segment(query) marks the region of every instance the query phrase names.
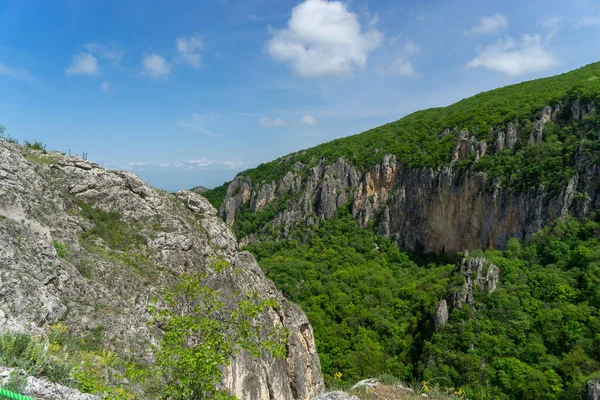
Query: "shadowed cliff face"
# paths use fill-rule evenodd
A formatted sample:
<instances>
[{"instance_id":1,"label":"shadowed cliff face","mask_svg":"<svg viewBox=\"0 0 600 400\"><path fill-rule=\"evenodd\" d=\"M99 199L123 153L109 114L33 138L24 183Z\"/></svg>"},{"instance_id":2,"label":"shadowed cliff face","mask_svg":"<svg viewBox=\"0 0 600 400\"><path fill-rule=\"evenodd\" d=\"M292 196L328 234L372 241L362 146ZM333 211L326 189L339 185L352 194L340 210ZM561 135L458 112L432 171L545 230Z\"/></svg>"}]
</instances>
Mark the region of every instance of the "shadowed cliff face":
<instances>
[{"instance_id":1,"label":"shadowed cliff face","mask_svg":"<svg viewBox=\"0 0 600 400\"><path fill-rule=\"evenodd\" d=\"M149 325L148 302L161 290L170 286L182 273L195 271L208 272L210 285L226 292L257 291L263 299L274 297L282 306L270 310L265 317L270 324L284 326L290 334L286 358L274 360L266 355L257 360L241 353L224 372L224 384L239 399L308 399L323 391L323 381L311 327L304 313L284 297L264 275L251 254L238 251L237 241L227 226L216 216L217 212L202 196L184 190L174 195L152 188L131 172L107 171L96 164L77 158L31 152L0 139L0 333L16 329L36 333L61 320L73 335L84 335L101 326L102 346L147 362L153 361L153 345L160 344L161 333ZM108 212L118 212L121 222L131 227L131 231L121 231L114 242L107 235L89 236L98 227L85 215L81 202ZM228 273L221 277L214 276L209 264L212 257L224 257L234 266L236 273ZM64 254L58 254L56 243L67 249ZM124 248L128 235L132 237L130 246Z\"/></svg>"},{"instance_id":2,"label":"shadowed cliff face","mask_svg":"<svg viewBox=\"0 0 600 400\"><path fill-rule=\"evenodd\" d=\"M512 150L519 146L534 146L543 141L544 125L566 111L557 106L544 108L533 126L532 133L520 143L516 126L511 124L495 133L494 143L490 146L467 131L443 131L442 136L455 135L457 142L447 165L439 168L408 169L392 155L385 155L380 163L363 173L342 158L329 165L323 160L310 169L299 163L277 182L255 184L247 176L239 175L230 185L219 213L230 226L242 208L246 207L254 213L284 198L284 205L268 224L279 227L280 237L288 235L291 228L299 223L315 224L334 215L340 208L348 206L357 222L364 227L374 224L379 233L395 240L402 248L411 251L448 252L494 247L503 248L511 236L527 240L530 236L554 218L570 216L583 217L600 207L597 184L600 169L589 160L580 146L572 165L576 172L560 190L547 191L543 186L517 191L501 183L501 179L489 177L475 168L481 157L497 154L506 149ZM578 121L595 111L594 104L575 101L568 111L572 120ZM473 166L466 168L458 161L472 159Z\"/></svg>"}]
</instances>

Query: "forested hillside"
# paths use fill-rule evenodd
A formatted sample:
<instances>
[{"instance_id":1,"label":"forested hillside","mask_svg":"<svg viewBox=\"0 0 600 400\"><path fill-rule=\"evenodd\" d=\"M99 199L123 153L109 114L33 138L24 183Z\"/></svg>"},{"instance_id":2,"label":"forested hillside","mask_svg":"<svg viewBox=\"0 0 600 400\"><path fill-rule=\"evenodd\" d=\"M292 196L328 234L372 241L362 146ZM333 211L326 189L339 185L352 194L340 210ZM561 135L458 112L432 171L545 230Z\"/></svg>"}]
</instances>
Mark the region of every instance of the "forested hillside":
<instances>
[{"instance_id":1,"label":"forested hillside","mask_svg":"<svg viewBox=\"0 0 600 400\"><path fill-rule=\"evenodd\" d=\"M247 247L257 256L260 265L287 297L301 305L313 325L323 371L330 384L335 383L335 373L341 373L341 379L350 382L387 373L409 380L422 380L448 387L462 387L469 399L582 399L586 380L600 372L600 225L596 219L556 221L534 236L526 246L512 239L507 250L471 253L469 257L481 256L498 267L500 279L496 288L491 294L475 286L473 302L451 309L448 322L436 333L434 325L435 313L441 299L451 300L464 284L465 276L455 264L463 255L434 260L412 259L388 240L357 226L348 214L328 221L310 233L310 239L305 242L293 240L257 243Z\"/></svg>"},{"instance_id":2,"label":"forested hillside","mask_svg":"<svg viewBox=\"0 0 600 400\"><path fill-rule=\"evenodd\" d=\"M574 99L585 101L595 101L600 93L600 61L561 75L521 83L482 93L462 100L450 106L424 110L413 113L401 119L356 135L334 140L309 149L290 154L241 173L251 178L254 183L268 182L279 179L298 162L310 167L323 159L332 162L343 156L352 164L364 170L380 162L385 154L395 154L398 160L408 167L437 167L448 163L451 151L456 142L456 136L442 134L444 130L456 128L460 130L465 129L475 134L480 139L492 144L495 131L504 127L511 122L518 122L523 129L519 131L525 143L533 127L532 123L544 106L554 105ZM569 106L561 108L566 117L570 112Z\"/></svg>"}]
</instances>

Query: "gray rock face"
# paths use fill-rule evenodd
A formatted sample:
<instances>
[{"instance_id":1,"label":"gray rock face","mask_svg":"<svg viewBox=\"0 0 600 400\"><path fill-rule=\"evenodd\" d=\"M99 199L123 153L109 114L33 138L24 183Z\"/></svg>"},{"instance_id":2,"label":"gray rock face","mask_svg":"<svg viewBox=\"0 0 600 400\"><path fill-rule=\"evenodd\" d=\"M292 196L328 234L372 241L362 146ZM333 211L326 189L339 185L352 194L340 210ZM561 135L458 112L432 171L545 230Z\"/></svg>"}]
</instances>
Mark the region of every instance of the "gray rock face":
<instances>
[{"instance_id":1,"label":"gray rock face","mask_svg":"<svg viewBox=\"0 0 600 400\"><path fill-rule=\"evenodd\" d=\"M478 287L487 293L491 293L496 289L499 279L499 268L482 257L468 258L468 251L465 255L459 266L459 272L464 278L464 284L458 291L453 294L452 301L452 307L459 308L465 303L470 304L474 304L474 288Z\"/></svg>"},{"instance_id":2,"label":"gray rock face","mask_svg":"<svg viewBox=\"0 0 600 400\"><path fill-rule=\"evenodd\" d=\"M595 184L600 178L599 166L590 164L583 151L576 156L577 174L561 191L550 194L543 189L516 192L500 186L500 182L474 170L460 171L452 161L467 158L475 152L475 160L490 151L484 142L478 140L467 131L451 132L458 140L447 165L439 168L409 168L397 161L394 155L386 155L380 163L363 172L341 158L331 165L321 162L311 168L298 164L279 181L268 183L270 190L260 190L264 184L252 182L248 177L238 176L228 188L228 194L219 212L229 225L234 221L236 211L245 205L257 210L265 208L273 191L276 199L288 198L285 208L270 222L284 238L296 224L314 224L333 215L351 198L351 214L363 228L375 221L377 232L397 242L401 248L411 251L422 250L427 252L460 251L467 249L504 248L511 237L528 240L530 236L554 218L570 216L581 218L600 208L600 188ZM519 144L517 130L512 123L504 129L499 130L492 150L495 155L504 148L513 149ZM543 124L555 119L560 106L544 107L530 141L537 143L543 140ZM576 192L587 195L574 197Z\"/></svg>"},{"instance_id":3,"label":"gray rock face","mask_svg":"<svg viewBox=\"0 0 600 400\"><path fill-rule=\"evenodd\" d=\"M434 316L434 324L435 330L436 332L440 330L442 326L444 326L447 322L449 317L448 312L448 310L447 301L444 299L439 302L436 312Z\"/></svg>"},{"instance_id":4,"label":"gray rock face","mask_svg":"<svg viewBox=\"0 0 600 400\"><path fill-rule=\"evenodd\" d=\"M225 372L224 385L240 399L308 399L322 392L323 382L311 327L304 313L284 298L264 275L251 254L239 251L236 239L225 223L216 216L216 211L202 196L184 190L174 195L152 188L131 172L107 171L96 164L74 157L63 157L54 165L35 165L25 159L20 148L0 139L0 267L0 332L17 329L37 333L61 319L72 334L86 335L94 328L102 326L102 340L105 347L119 352L123 351L149 363L154 359L150 344L159 344L160 333L149 326L148 301L161 289L169 287L182 273L196 271L212 274L210 259L224 256L236 269L236 273L220 280L214 279L211 284L223 291L257 291L262 298L275 298L282 306L270 311L266 317L271 325L284 325L289 331L290 337L285 360L274 360L266 355L256 360L243 354L236 358ZM133 252L141 264L119 261L130 254L112 248L100 237L91 244L80 241L80 234L93 228L93 222L84 218L76 201L82 201L108 212L118 212L124 222L132 224L142 239ZM250 201L250 185L238 179L243 200ZM67 246L67 256L58 257L53 241Z\"/></svg>"},{"instance_id":5,"label":"gray rock face","mask_svg":"<svg viewBox=\"0 0 600 400\"><path fill-rule=\"evenodd\" d=\"M587 400L600 400L600 380L596 379L594 380L589 380L587 383Z\"/></svg>"},{"instance_id":6,"label":"gray rock face","mask_svg":"<svg viewBox=\"0 0 600 400\"><path fill-rule=\"evenodd\" d=\"M26 376L25 371L18 371L22 378L26 380L22 393L27 396L37 399L44 400L53 400L57 399L66 400L100 400L99 396L87 394L83 394L77 390L66 387L62 385L53 383L43 379L39 379L31 376ZM0 367L0 383L3 388L7 384L10 376L16 369Z\"/></svg>"},{"instance_id":7,"label":"gray rock face","mask_svg":"<svg viewBox=\"0 0 600 400\"><path fill-rule=\"evenodd\" d=\"M506 144L505 142L506 148L513 150L517 145L518 139L518 135L516 127L511 123L510 122L506 130Z\"/></svg>"},{"instance_id":8,"label":"gray rock face","mask_svg":"<svg viewBox=\"0 0 600 400\"><path fill-rule=\"evenodd\" d=\"M581 120L586 116L591 114L595 112L595 104L592 102L584 102L579 99L576 99L571 106L572 118L576 120Z\"/></svg>"},{"instance_id":9,"label":"gray rock face","mask_svg":"<svg viewBox=\"0 0 600 400\"><path fill-rule=\"evenodd\" d=\"M351 395L345 392L341 391L333 391L335 392L331 392L320 394L320 395L313 398L312 400L359 400L358 396Z\"/></svg>"}]
</instances>

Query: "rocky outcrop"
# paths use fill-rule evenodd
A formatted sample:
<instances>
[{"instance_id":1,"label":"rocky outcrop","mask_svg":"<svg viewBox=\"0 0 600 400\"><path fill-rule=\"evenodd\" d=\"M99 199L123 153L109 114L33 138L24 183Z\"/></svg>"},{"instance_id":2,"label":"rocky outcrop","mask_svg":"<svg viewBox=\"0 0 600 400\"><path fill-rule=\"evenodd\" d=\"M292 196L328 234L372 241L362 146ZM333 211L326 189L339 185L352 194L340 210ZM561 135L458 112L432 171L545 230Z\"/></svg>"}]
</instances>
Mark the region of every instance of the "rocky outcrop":
<instances>
[{"instance_id":1,"label":"rocky outcrop","mask_svg":"<svg viewBox=\"0 0 600 400\"><path fill-rule=\"evenodd\" d=\"M449 317L448 310L447 301L444 299L439 302L439 303L434 316L434 327L436 332L440 330L447 322Z\"/></svg>"},{"instance_id":2,"label":"rocky outcrop","mask_svg":"<svg viewBox=\"0 0 600 400\"><path fill-rule=\"evenodd\" d=\"M500 276L500 272L499 268L482 257L470 257L467 250L464 257L457 266L458 274L463 276L463 284L448 296L449 301L442 299L438 304L434 317L434 327L436 332L440 330L448 321L449 317L449 309L462 308L464 303L473 306L475 302L474 295L476 288L482 291L486 294L490 294L496 289Z\"/></svg>"},{"instance_id":3,"label":"rocky outcrop","mask_svg":"<svg viewBox=\"0 0 600 400\"><path fill-rule=\"evenodd\" d=\"M235 237L206 199L187 190L174 195L152 188L132 173L106 170L98 165L75 157L63 157L54 164L33 164L23 157L24 149L0 139L0 264L2 268L0 279L0 331L17 330L37 333L60 320L68 327L70 334L86 336L97 327L102 327L102 344L110 349L149 363L153 360L152 344L159 344L160 332L149 326L148 304L157 292L172 285L182 273L196 271L213 274L210 260L216 257L228 259L236 271L219 279L212 277L210 285L224 292L257 291L261 297L277 299L281 307L269 311L265 317L270 325L286 327L290 335L285 359L273 359L264 354L259 360L242 353L224 372L224 385L240 399L308 399L322 392L323 382L311 327L304 313L284 297L264 275L251 254L239 251ZM84 217L83 203L105 211L118 213L121 221L131 227L132 243L129 247L110 248L116 244L101 235L92 242L82 240L84 234L94 229L94 222ZM249 186L242 193L241 200L250 201L251 193Z\"/></svg>"},{"instance_id":4,"label":"rocky outcrop","mask_svg":"<svg viewBox=\"0 0 600 400\"><path fill-rule=\"evenodd\" d=\"M230 185L219 214L231 225L242 206L257 210L264 209L275 192L274 201L286 199L278 215L269 224L276 227L281 237L286 237L295 224L313 224L332 216L342 207L348 205L356 221L363 227L375 224L378 233L393 239L405 250L432 252L455 252L467 249L504 248L511 236L525 240L554 218L572 216L581 218L600 208L600 188L595 184L600 178L599 165L591 164L582 148L574 161L578 171L562 190L549 193L542 187L521 191L515 191L503 186L499 179L493 179L474 168L462 169L455 161L473 157L475 162L484 155L496 154L503 150L528 145L526 140L520 143L516 124L509 124L505 129L497 130L493 144L488 145L467 131L445 130L442 135L456 135L456 142L447 165L437 168L408 168L391 154L385 155L380 163L365 171L360 170L343 158L331 163L322 160L310 168L298 163L277 182L253 183L250 178L239 174ZM553 106L542 109L529 141L532 145L543 141L544 124L557 119L562 106ZM577 105L577 110L592 110L593 105Z\"/></svg>"},{"instance_id":5,"label":"rocky outcrop","mask_svg":"<svg viewBox=\"0 0 600 400\"><path fill-rule=\"evenodd\" d=\"M459 266L459 273L464 277L464 282L461 288L452 295L452 308L460 308L465 303L471 305L474 303L474 289L477 287L486 293L492 293L496 288L499 281L499 268L482 257L469 258L467 251Z\"/></svg>"},{"instance_id":6,"label":"rocky outcrop","mask_svg":"<svg viewBox=\"0 0 600 400\"><path fill-rule=\"evenodd\" d=\"M359 398L353 395L348 394L347 392L341 391L335 391L331 392L327 392L313 398L312 400L359 400Z\"/></svg>"},{"instance_id":7,"label":"rocky outcrop","mask_svg":"<svg viewBox=\"0 0 600 400\"><path fill-rule=\"evenodd\" d=\"M600 400L600 379L592 379L587 382L587 400Z\"/></svg>"}]
</instances>

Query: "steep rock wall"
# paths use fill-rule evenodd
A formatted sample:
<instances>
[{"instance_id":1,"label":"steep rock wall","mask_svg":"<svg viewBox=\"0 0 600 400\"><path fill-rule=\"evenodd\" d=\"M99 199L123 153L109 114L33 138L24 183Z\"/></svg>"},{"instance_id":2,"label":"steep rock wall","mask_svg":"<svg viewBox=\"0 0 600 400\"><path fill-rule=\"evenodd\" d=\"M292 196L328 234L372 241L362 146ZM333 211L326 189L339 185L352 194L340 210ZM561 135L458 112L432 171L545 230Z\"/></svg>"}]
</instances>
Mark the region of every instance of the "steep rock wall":
<instances>
[{"instance_id":1,"label":"steep rock wall","mask_svg":"<svg viewBox=\"0 0 600 400\"><path fill-rule=\"evenodd\" d=\"M349 203L352 214L363 228L375 223L379 233L393 239L405 250L431 252L456 251L494 247L503 248L511 236L526 240L552 219L569 216L583 217L600 207L598 187L599 166L591 164L581 147L574 162L577 172L560 191L549 193L543 187L519 192L501 186L499 179L493 179L472 168L464 170L456 161L474 156L475 163L485 154L496 154L505 149L514 149L519 143L516 125L508 124L507 128L496 132L496 138L491 148L466 130L459 132L447 130L441 135L456 134L457 143L446 166L438 168L407 168L392 155L385 155L380 164L363 173L341 157L332 164L322 161L310 169L299 163L277 182L255 184L249 177L241 175L235 178L229 186L220 212L227 224L232 225L241 208L247 206L254 213L277 199L287 199L279 214L268 224L278 227L281 237L286 237L291 227L301 223L317 223L334 215L339 209ZM543 141L543 124L556 119L561 107L545 107L536 121L528 141L522 145L533 145ZM570 110L573 120L579 120L595 111L594 105L575 101Z\"/></svg>"},{"instance_id":2,"label":"steep rock wall","mask_svg":"<svg viewBox=\"0 0 600 400\"><path fill-rule=\"evenodd\" d=\"M240 399L308 399L323 391L323 381L311 327L304 313L284 297L264 275L251 254L238 251L237 241L227 226L216 216L217 212L204 197L183 190L176 195L152 188L132 173L106 170L98 165L75 157L63 157L57 160L45 159L46 155L32 153L0 139L0 333L12 330L38 332L61 320L72 334L85 334L101 326L104 347L152 362L152 344L159 344L160 333L149 326L148 301L160 290L170 286L183 272L202 271L211 274L210 259L215 256L225 257L238 271L211 281L215 288L230 291L257 291L262 298L276 298L282 307L270 311L266 317L271 325L284 325L290 332L286 358L274 360L266 355L259 359L253 359L244 354L233 360L224 377L225 386ZM89 243L81 240L81 235L94 227L93 223L82 215L79 200L108 212L116 212L136 227L136 234L143 238L133 251L113 248L100 237ZM54 242L67 246L67 254L59 257ZM144 260L138 264L125 262L129 259Z\"/></svg>"}]
</instances>

